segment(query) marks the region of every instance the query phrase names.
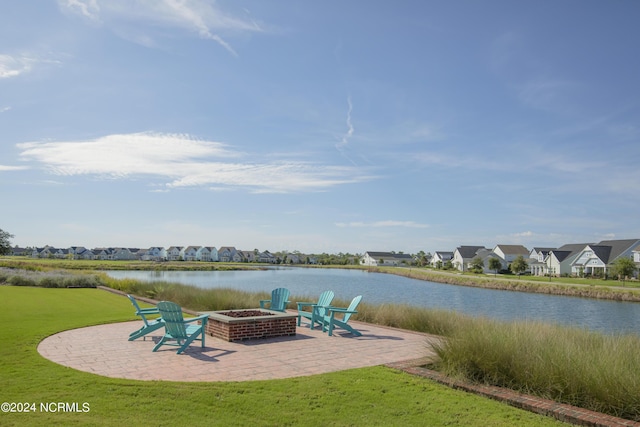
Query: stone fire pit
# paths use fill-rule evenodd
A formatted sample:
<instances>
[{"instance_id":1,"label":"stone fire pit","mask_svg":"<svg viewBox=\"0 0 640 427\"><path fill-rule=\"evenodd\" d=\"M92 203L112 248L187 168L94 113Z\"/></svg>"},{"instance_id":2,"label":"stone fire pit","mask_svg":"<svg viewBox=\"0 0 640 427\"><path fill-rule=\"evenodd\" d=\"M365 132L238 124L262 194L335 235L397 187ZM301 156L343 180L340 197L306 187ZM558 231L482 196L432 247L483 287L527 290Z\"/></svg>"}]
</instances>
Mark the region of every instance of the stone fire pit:
<instances>
[{"instance_id":1,"label":"stone fire pit","mask_svg":"<svg viewBox=\"0 0 640 427\"><path fill-rule=\"evenodd\" d=\"M203 312L198 314L206 314L209 316L205 331L208 335L228 341L241 341L249 339L265 338L283 336L295 336L296 332L296 326L297 314L293 313L285 313L263 309L249 309L245 310L230 310Z\"/></svg>"}]
</instances>

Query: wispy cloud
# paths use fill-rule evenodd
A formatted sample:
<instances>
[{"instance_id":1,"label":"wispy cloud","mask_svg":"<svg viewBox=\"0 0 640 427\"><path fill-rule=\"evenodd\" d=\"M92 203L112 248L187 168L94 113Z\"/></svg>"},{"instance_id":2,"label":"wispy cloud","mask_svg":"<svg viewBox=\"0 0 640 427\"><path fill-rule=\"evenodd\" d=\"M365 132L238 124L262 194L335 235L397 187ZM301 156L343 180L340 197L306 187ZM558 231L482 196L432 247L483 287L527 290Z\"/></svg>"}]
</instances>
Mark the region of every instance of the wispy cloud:
<instances>
[{"instance_id":1,"label":"wispy cloud","mask_svg":"<svg viewBox=\"0 0 640 427\"><path fill-rule=\"evenodd\" d=\"M427 224L423 224L410 221L384 220L386 221L364 222L344 222L336 223L336 226L341 227L349 227L360 228L364 227L369 228L397 227L416 228L427 228L430 226Z\"/></svg>"},{"instance_id":2,"label":"wispy cloud","mask_svg":"<svg viewBox=\"0 0 640 427\"><path fill-rule=\"evenodd\" d=\"M27 57L21 56L13 56L2 54L0 54L0 79L16 77L20 75L28 72L32 70L33 59Z\"/></svg>"},{"instance_id":3,"label":"wispy cloud","mask_svg":"<svg viewBox=\"0 0 640 427\"><path fill-rule=\"evenodd\" d=\"M242 187L254 192L276 192L321 191L333 186L370 180L371 176L357 168L326 165L298 160L276 161L265 163L247 160L252 155L233 150L230 146L219 142L203 141L184 134L135 133L105 136L94 140L70 142L30 142L18 144L22 160L39 162L54 175L68 176L91 175L111 179L122 179L145 175L167 180L165 188L202 186Z\"/></svg>"},{"instance_id":4,"label":"wispy cloud","mask_svg":"<svg viewBox=\"0 0 640 427\"><path fill-rule=\"evenodd\" d=\"M200 38L213 40L236 57L237 53L233 48L219 33L224 32L262 32L262 28L252 19L245 19L231 15L223 11L215 2L204 0L192 0L188 1L174 0L59 0L60 7L65 11L69 11L92 21L109 27L119 34L148 46L153 44L151 38L148 34L140 35L144 31L139 24L149 24L156 28L175 29L185 30L191 33L197 34Z\"/></svg>"},{"instance_id":5,"label":"wispy cloud","mask_svg":"<svg viewBox=\"0 0 640 427\"><path fill-rule=\"evenodd\" d=\"M0 165L0 172L5 171L12 171L25 170L29 168L25 166L14 166L4 165Z\"/></svg>"},{"instance_id":6,"label":"wispy cloud","mask_svg":"<svg viewBox=\"0 0 640 427\"><path fill-rule=\"evenodd\" d=\"M53 65L59 65L60 61L55 59L47 58L47 55L30 54L26 54L12 55L0 54L0 79L13 78L33 71L34 66L46 64ZM7 107L0 109L0 113L6 111L11 107Z\"/></svg>"},{"instance_id":7,"label":"wispy cloud","mask_svg":"<svg viewBox=\"0 0 640 427\"><path fill-rule=\"evenodd\" d=\"M8 111L11 110L11 107L7 106L5 107L0 108L0 113L3 113Z\"/></svg>"},{"instance_id":8,"label":"wispy cloud","mask_svg":"<svg viewBox=\"0 0 640 427\"><path fill-rule=\"evenodd\" d=\"M347 130L341 138L339 142L335 144L336 149L350 162L355 165L356 164L348 155L346 151L348 146L349 142L355 131L354 127L352 123L352 119L351 115L353 110L353 106L352 101L350 95L347 99L348 109L346 119Z\"/></svg>"}]
</instances>

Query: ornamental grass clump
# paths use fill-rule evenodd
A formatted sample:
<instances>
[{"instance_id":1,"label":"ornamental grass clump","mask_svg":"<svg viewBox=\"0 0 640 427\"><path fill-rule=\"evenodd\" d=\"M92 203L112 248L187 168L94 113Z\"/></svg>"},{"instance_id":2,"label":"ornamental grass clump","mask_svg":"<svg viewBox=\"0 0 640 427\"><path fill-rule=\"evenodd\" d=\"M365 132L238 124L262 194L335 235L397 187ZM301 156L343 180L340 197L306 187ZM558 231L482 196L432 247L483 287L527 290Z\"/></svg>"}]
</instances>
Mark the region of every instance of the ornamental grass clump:
<instances>
[{"instance_id":1,"label":"ornamental grass clump","mask_svg":"<svg viewBox=\"0 0 640 427\"><path fill-rule=\"evenodd\" d=\"M593 410L629 419L640 420L640 337L635 335L607 335L580 329L529 321L507 323L485 319L477 319L463 328L457 328L447 339L435 344L434 348L439 358L434 367L446 374L488 384L505 387Z\"/></svg>"}]
</instances>

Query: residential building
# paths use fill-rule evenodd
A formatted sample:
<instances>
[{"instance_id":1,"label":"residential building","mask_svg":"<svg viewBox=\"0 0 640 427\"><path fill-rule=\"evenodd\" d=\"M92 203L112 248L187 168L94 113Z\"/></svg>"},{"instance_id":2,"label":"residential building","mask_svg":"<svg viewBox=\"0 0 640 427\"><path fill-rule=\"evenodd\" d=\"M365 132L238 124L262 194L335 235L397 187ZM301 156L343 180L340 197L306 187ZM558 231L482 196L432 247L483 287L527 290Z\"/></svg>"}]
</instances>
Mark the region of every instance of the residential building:
<instances>
[{"instance_id":1,"label":"residential building","mask_svg":"<svg viewBox=\"0 0 640 427\"><path fill-rule=\"evenodd\" d=\"M444 266L447 261L452 261L454 254L453 252L443 251L436 251L433 255L431 260L431 264L432 266L437 268L439 265L440 267Z\"/></svg>"},{"instance_id":2,"label":"residential building","mask_svg":"<svg viewBox=\"0 0 640 427\"><path fill-rule=\"evenodd\" d=\"M412 264L413 258L408 254L400 254L392 252L379 252L367 251L360 260L360 265L373 266L408 266Z\"/></svg>"},{"instance_id":3,"label":"residential building","mask_svg":"<svg viewBox=\"0 0 640 427\"><path fill-rule=\"evenodd\" d=\"M478 251L482 249L488 249L483 246L460 246L453 252L452 263L454 267L461 271L468 271L470 268L472 260L478 255Z\"/></svg>"}]
</instances>

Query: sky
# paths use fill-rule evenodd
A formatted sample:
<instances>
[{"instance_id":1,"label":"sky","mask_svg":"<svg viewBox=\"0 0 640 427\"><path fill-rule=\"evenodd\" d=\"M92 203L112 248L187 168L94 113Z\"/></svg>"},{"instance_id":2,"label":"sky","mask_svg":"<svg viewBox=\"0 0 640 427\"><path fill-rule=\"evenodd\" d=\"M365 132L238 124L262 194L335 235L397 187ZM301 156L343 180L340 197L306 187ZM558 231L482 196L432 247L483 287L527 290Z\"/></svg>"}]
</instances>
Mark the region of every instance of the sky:
<instances>
[{"instance_id":1,"label":"sky","mask_svg":"<svg viewBox=\"0 0 640 427\"><path fill-rule=\"evenodd\" d=\"M0 0L0 229L13 234L12 245L68 247L233 246L241 250L300 251L306 253L420 252L451 251L462 245L520 244L529 248L640 237L640 3L636 0L436 1L326 0L43 0L36 2Z\"/></svg>"}]
</instances>

